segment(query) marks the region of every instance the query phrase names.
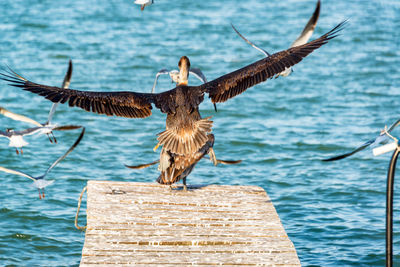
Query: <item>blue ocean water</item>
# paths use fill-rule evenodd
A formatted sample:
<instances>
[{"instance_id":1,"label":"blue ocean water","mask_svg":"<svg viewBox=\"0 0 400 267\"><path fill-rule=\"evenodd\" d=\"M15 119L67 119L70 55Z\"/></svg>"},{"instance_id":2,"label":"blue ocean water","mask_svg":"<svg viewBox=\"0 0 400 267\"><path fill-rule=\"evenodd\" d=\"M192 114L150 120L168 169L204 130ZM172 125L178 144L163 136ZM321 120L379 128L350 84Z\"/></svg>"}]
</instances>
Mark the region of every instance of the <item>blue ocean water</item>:
<instances>
[{"instance_id":1,"label":"blue ocean water","mask_svg":"<svg viewBox=\"0 0 400 267\"><path fill-rule=\"evenodd\" d=\"M391 153L376 157L368 150L338 162L324 163L320 159L350 150L378 134L380 129L400 118L400 75L397 68L400 62L400 2L395 0L379 1L322 1L321 15L313 38L325 33L342 20L349 19L349 25L339 36L295 66L291 76L267 81L218 106L219 110L215 114L212 104L206 100L200 107L203 116L213 116L216 156L222 159L242 159L244 163L234 166L214 166L206 160L199 163L188 179L188 183L203 184L259 185L267 191L272 200L304 266L384 266L386 173ZM175 69L181 55L189 56L193 67L201 68L209 80L261 59L262 55L241 40L231 28L231 22L248 38L271 53L286 49L301 31L314 9L316 1L208 1L172 1L158 0L142 12L132 1L78 0L74 1L28 0L5 0L0 3L0 64L7 64L34 82L60 86L70 58L74 64L71 88L96 91L150 91L157 71L163 68ZM85 234L76 230L73 225L78 196L89 179L152 182L159 175L155 167L136 171L125 168L123 164L140 164L155 160L159 156L152 149L156 143L156 134L165 128L165 115L154 109L151 117L144 119L131 119L102 116L60 104L54 119L59 124L81 124L86 126L86 134L81 144L47 177L57 181L48 188L46 199L41 201L28 179L0 172L0 265L70 266L79 264ZM0 165L37 175L41 173L74 142L79 132L57 132L58 145L50 144L45 136L26 137L30 145L24 149L24 156L18 156L5 139L0 140ZM10 86L2 82L0 86L0 105L10 110L45 122L51 103L43 98ZM395 186L395 262L400 265L399 188ZM1 130L10 127L24 129L25 125L0 116ZM174 88L167 76L160 77L157 91ZM191 76L190 84L199 84L198 80ZM83 211L79 221L85 222ZM398 130L392 133L399 136Z\"/></svg>"}]
</instances>

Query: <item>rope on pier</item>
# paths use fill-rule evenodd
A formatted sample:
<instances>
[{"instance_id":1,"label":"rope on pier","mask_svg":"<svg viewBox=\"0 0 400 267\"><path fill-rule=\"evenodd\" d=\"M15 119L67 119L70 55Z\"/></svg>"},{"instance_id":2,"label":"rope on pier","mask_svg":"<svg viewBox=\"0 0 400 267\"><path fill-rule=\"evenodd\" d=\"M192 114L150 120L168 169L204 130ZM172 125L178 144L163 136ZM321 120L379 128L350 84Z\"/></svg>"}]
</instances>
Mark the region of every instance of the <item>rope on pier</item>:
<instances>
[{"instance_id":1,"label":"rope on pier","mask_svg":"<svg viewBox=\"0 0 400 267\"><path fill-rule=\"evenodd\" d=\"M78 217L81 205L82 199L84 193L87 189L87 186L85 186L81 192L78 203L77 210L75 218L75 227L79 230L85 230L87 226L79 226L78 223Z\"/></svg>"}]
</instances>

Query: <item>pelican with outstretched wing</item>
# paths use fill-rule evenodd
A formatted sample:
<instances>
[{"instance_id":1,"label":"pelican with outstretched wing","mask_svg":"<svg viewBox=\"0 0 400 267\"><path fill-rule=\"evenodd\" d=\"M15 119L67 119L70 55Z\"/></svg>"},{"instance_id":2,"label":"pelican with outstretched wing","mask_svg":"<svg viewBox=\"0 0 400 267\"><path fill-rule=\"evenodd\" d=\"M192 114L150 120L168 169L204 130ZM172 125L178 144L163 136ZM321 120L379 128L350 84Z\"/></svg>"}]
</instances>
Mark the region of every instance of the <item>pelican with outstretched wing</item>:
<instances>
[{"instance_id":1,"label":"pelican with outstretched wing","mask_svg":"<svg viewBox=\"0 0 400 267\"><path fill-rule=\"evenodd\" d=\"M317 24L320 12L320 7L321 5L320 0L318 0L317 3L316 7L313 14L306 25L301 33L296 40L292 43L290 47L294 47L306 44L311 37ZM231 24L231 25L234 30L243 40L262 53L267 57L271 55L265 50L257 46L245 37L235 28L233 24ZM285 70L280 73L276 75L276 77L283 76L288 76L293 71L291 67L287 67L289 68L285 68Z\"/></svg>"},{"instance_id":2,"label":"pelican with outstretched wing","mask_svg":"<svg viewBox=\"0 0 400 267\"><path fill-rule=\"evenodd\" d=\"M43 124L25 116L14 113L0 106L0 114L1 114L14 120L25 122L33 125L38 128L40 128L39 131L35 131L34 133L38 132L47 135L51 143L55 142L57 144L57 140L54 135L52 131L58 126L52 123L52 119L56 110L58 103L53 103L49 113L47 121ZM62 85L62 89L67 89L69 86L72 74L72 62L70 59L68 69L64 78ZM53 139L49 136L52 135ZM23 79L22 77L19 78Z\"/></svg>"},{"instance_id":3,"label":"pelican with outstretched wing","mask_svg":"<svg viewBox=\"0 0 400 267\"><path fill-rule=\"evenodd\" d=\"M175 177L167 177L169 173L177 173L168 170L175 155L191 155L206 147L209 141L212 123L209 118L201 118L198 107L204 101L204 95L207 93L212 103L224 102L242 93L249 88L266 80L272 78L286 69L298 63L305 57L335 37L347 22L344 21L325 34L315 40L303 45L290 48L277 53L201 85L195 86L186 86L190 64L189 59L184 55L179 62L181 84L170 90L155 94L126 91L114 92L92 92L55 87L34 83L23 78L14 72L0 73L0 78L8 82L13 86L38 94L55 103L64 103L68 102L69 106L76 106L88 111L110 116L114 115L131 118L143 118L151 116L152 104L167 115L166 124L166 130L158 135L158 145L164 146L161 152L159 169L163 178L161 183L167 184L175 181Z\"/></svg>"},{"instance_id":4,"label":"pelican with outstretched wing","mask_svg":"<svg viewBox=\"0 0 400 267\"><path fill-rule=\"evenodd\" d=\"M67 152L65 153L60 157L47 169L43 175L35 177L29 174L19 171L10 169L3 167L0 166L0 171L22 176L28 178L32 180L34 184L33 184L38 190L40 199L45 198L45 195L44 188L54 183L54 180L46 180L45 178L50 171L62 160L66 158L66 156L74 150L74 149L80 142L85 132L85 128L83 127L82 131L78 138L73 145L69 148Z\"/></svg>"}]
</instances>

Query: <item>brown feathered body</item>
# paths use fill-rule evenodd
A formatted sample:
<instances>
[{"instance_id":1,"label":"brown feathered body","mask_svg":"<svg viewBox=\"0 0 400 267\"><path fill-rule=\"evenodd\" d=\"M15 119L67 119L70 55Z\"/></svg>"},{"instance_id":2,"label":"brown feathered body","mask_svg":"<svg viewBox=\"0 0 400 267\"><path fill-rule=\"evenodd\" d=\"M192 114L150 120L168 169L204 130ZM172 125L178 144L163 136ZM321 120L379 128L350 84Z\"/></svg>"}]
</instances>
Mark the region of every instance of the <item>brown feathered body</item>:
<instances>
[{"instance_id":1,"label":"brown feathered body","mask_svg":"<svg viewBox=\"0 0 400 267\"><path fill-rule=\"evenodd\" d=\"M214 134L207 134L207 142L197 151L189 155L181 155L170 152L163 148L160 157L160 162L159 169L161 173L157 180L157 182L161 184L165 184L169 185L179 181L186 178L190 174L197 163L199 161L207 154L211 151L214 144Z\"/></svg>"},{"instance_id":2,"label":"brown feathered body","mask_svg":"<svg viewBox=\"0 0 400 267\"><path fill-rule=\"evenodd\" d=\"M212 148L214 141L214 136L209 134L212 130L212 121L209 121L210 117L202 119L197 106L203 101L204 95L197 95L197 91L185 85L181 85L176 88L174 93L168 96L174 98L169 101L175 104L174 111L167 114L166 125L166 130L160 133L158 138L159 144L163 146L160 156L160 163L158 168L161 173L157 181L162 184L172 184L188 176L192 171L197 162Z\"/></svg>"}]
</instances>

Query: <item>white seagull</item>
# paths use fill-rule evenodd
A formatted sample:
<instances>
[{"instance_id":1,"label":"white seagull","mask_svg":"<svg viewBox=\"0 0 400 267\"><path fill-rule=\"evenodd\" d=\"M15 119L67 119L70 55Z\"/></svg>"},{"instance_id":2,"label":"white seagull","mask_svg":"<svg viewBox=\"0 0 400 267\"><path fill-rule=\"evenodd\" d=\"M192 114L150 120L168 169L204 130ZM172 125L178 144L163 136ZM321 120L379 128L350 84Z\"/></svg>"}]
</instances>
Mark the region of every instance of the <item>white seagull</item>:
<instances>
[{"instance_id":1,"label":"white seagull","mask_svg":"<svg viewBox=\"0 0 400 267\"><path fill-rule=\"evenodd\" d=\"M154 2L154 0L135 0L134 4L142 5L141 6L141 11L143 11L146 6L149 6L153 4Z\"/></svg>"},{"instance_id":2,"label":"white seagull","mask_svg":"<svg viewBox=\"0 0 400 267\"><path fill-rule=\"evenodd\" d=\"M46 180L45 178L46 176L51 170L53 168L71 152L80 142L85 132L84 126L80 135L73 145L69 148L67 152L56 160L46 171L43 175L35 177L23 172L6 168L0 166L0 171L4 171L5 172L22 176L30 179L33 180L33 186L37 188L38 188L39 196L40 199L45 198L45 195L44 188L54 183L54 180Z\"/></svg>"},{"instance_id":3,"label":"white seagull","mask_svg":"<svg viewBox=\"0 0 400 267\"><path fill-rule=\"evenodd\" d=\"M21 121L31 124L39 128L39 131L35 131L34 133L39 132L47 135L51 143L56 142L54 143L58 143L52 131L57 127L56 124L52 124L52 119L56 110L58 103L53 103L49 113L48 118L46 122L42 124L32 119L25 116L14 113L0 106L0 114L1 114L14 120ZM72 62L70 59L67 72L65 76L62 84L62 88L66 89L69 87L72 73ZM53 139L51 139L50 134L52 135ZM17 75L17 74L10 70L12 72ZM20 75L19 77L23 79ZM28 143L24 144L25 145Z\"/></svg>"},{"instance_id":4,"label":"white seagull","mask_svg":"<svg viewBox=\"0 0 400 267\"><path fill-rule=\"evenodd\" d=\"M9 146L11 147L15 147L16 149L16 153L19 154L18 148L20 149L20 153L23 154L23 152L22 147L28 145L29 143L24 140L23 136L27 135L31 135L41 131L41 127L33 127L35 128L31 128L21 131L16 131L12 129L6 129L6 131L0 131L0 137L4 137L9 139Z\"/></svg>"},{"instance_id":5,"label":"white seagull","mask_svg":"<svg viewBox=\"0 0 400 267\"><path fill-rule=\"evenodd\" d=\"M178 70L161 69L156 75L156 76L152 89L151 93L154 93L155 89L159 76L165 74L169 74L170 78L171 78L172 82L176 83L177 85L182 83L179 72ZM205 76L199 68L190 68L189 73L190 74L192 74L203 83L207 83L207 80Z\"/></svg>"},{"instance_id":6,"label":"white seagull","mask_svg":"<svg viewBox=\"0 0 400 267\"><path fill-rule=\"evenodd\" d=\"M321 2L320 4L320 0L318 0L316 7L313 14L306 25L301 33L295 41L291 44L290 48L306 44L312 35L316 26L319 17ZM267 57L271 56L270 55L267 51L257 46L250 41L246 38L231 24L232 27L239 36L245 41L253 47L262 53ZM285 68L285 70L275 76L276 78L280 76L288 76L293 71L291 67L287 68Z\"/></svg>"}]
</instances>

